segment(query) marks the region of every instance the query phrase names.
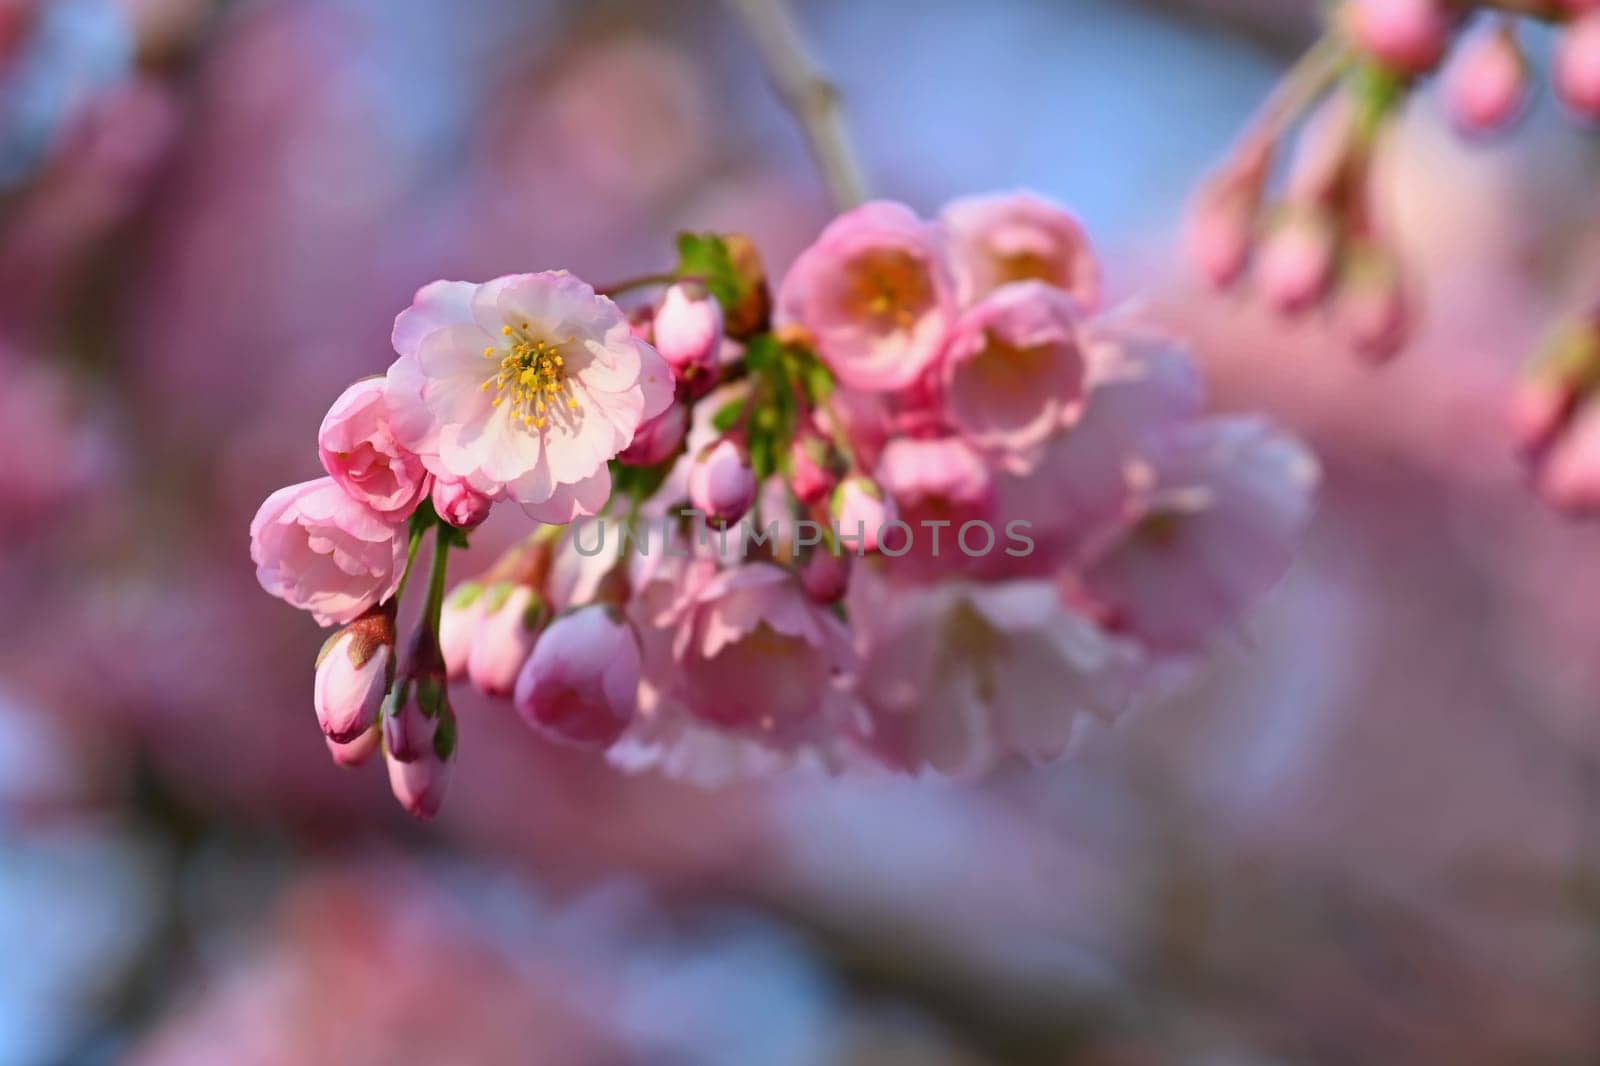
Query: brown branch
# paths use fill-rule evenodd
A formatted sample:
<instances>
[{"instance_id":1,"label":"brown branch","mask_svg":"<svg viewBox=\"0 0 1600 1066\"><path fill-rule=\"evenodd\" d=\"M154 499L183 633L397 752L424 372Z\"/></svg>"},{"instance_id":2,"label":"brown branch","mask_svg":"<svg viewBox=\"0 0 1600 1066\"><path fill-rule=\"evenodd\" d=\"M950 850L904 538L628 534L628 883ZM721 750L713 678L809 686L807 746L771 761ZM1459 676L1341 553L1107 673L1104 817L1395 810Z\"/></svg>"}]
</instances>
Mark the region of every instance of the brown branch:
<instances>
[{"instance_id":1,"label":"brown branch","mask_svg":"<svg viewBox=\"0 0 1600 1066\"><path fill-rule=\"evenodd\" d=\"M775 89L801 126L832 200L841 210L856 206L865 199L865 183L845 131L837 88L822 75L807 56L794 20L783 0L728 0L729 5L744 21L756 43Z\"/></svg>"}]
</instances>

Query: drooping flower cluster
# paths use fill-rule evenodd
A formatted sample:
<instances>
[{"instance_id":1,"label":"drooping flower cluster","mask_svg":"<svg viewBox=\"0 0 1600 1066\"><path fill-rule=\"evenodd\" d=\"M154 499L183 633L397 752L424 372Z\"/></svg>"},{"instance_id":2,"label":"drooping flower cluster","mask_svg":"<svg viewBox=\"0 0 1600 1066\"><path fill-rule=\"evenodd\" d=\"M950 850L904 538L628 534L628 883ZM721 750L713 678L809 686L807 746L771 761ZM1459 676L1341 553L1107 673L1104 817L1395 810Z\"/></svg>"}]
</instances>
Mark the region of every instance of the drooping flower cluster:
<instances>
[{"instance_id":1,"label":"drooping flower cluster","mask_svg":"<svg viewBox=\"0 0 1600 1066\"><path fill-rule=\"evenodd\" d=\"M1325 310L1334 329L1355 351L1374 361L1387 361L1407 344L1420 318L1409 279L1375 202L1372 177L1389 129L1418 88L1437 74L1444 106L1461 135L1478 139L1508 130L1526 110L1534 89L1531 64L1518 38L1524 21L1552 23L1558 32L1550 66L1554 92L1575 118L1600 122L1600 7L1587 0L1536 0L1506 4L1497 0L1345 0L1330 7L1329 30L1284 78L1228 161L1201 187L1190 214L1187 241L1194 266L1216 288L1231 289L1248 273L1262 300L1286 317ZM1586 309L1561 326L1511 407L1512 430L1535 465L1536 483L1546 499L1568 510L1593 511L1600 505L1600 438L1579 415L1598 375L1583 351L1593 348L1594 316ZM1298 125L1300 130L1278 190L1273 189L1274 168Z\"/></svg>"},{"instance_id":2,"label":"drooping flower cluster","mask_svg":"<svg viewBox=\"0 0 1600 1066\"><path fill-rule=\"evenodd\" d=\"M425 286L394 326L397 359L384 378L356 383L332 407L318 441L328 477L274 494L251 531L262 585L328 624L342 624L318 666L315 707L336 759L354 763L383 747L395 793L416 814L436 811L456 738L446 685L459 680L510 704L532 729L557 742L604 751L613 763L711 781L798 765L981 773L1003 760L1056 758L1085 721L1114 717L1156 665L1204 651L1281 575L1307 512L1316 466L1299 446L1254 419L1207 417L1196 370L1172 340L1124 318L1098 315L1099 266L1078 223L1054 203L1020 193L959 200L930 222L899 203L872 202L836 218L798 259L770 301L759 256L743 237L683 234L675 270L611 288L614 296L661 288L629 313L570 274L550 273ZM511 500L541 524L485 573L445 593L447 554L496 501ZM395 601L427 529L439 530L422 624L402 655L394 652Z\"/></svg>"}]
</instances>

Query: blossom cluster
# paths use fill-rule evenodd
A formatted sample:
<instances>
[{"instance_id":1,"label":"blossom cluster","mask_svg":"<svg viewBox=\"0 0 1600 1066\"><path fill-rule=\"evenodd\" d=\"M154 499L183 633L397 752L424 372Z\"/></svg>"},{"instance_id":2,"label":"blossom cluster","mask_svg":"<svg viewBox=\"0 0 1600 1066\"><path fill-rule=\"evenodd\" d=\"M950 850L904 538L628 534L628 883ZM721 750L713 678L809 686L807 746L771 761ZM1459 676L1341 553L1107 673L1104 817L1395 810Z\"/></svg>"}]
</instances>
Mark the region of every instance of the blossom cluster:
<instances>
[{"instance_id":1,"label":"blossom cluster","mask_svg":"<svg viewBox=\"0 0 1600 1066\"><path fill-rule=\"evenodd\" d=\"M1225 164L1201 188L1190 215L1187 242L1195 267L1218 289L1233 289L1248 272L1262 299L1282 315L1297 317L1321 309L1347 344L1371 361L1386 361L1406 346L1419 320L1412 281L1384 227L1372 180L1387 131L1417 89L1437 74L1446 110L1460 134L1477 140L1508 130L1527 109L1534 91L1533 65L1518 38L1526 21L1547 22L1557 30L1549 74L1555 93L1572 116L1600 122L1600 6L1589 0L1534 0L1512 3L1472 0L1347 0L1331 7L1329 30L1284 79ZM1584 308L1559 325L1509 405L1510 428L1533 469L1535 485L1548 501L1571 512L1600 511L1600 406L1587 402L1600 378L1600 326L1592 309ZM1275 164L1299 128L1286 166ZM1278 190L1272 185L1276 168L1284 171Z\"/></svg>"},{"instance_id":2,"label":"blossom cluster","mask_svg":"<svg viewBox=\"0 0 1600 1066\"><path fill-rule=\"evenodd\" d=\"M1301 446L1256 418L1208 416L1198 372L1178 343L1127 315L1099 313L1100 268L1081 225L1057 204L1023 193L960 199L929 221L902 204L874 201L839 215L799 257L770 297L760 256L740 235L682 234L674 270L599 290L562 271L426 285L394 324L395 361L384 377L358 382L334 403L318 436L326 477L274 493L252 525L252 553L265 589L337 626L318 666L313 702L336 760L352 764L383 750L397 798L419 816L436 812L457 738L447 687L458 680L510 705L533 730L557 742L603 751L612 763L712 782L799 765L981 774L1003 761L1057 758L1085 723L1113 718L1160 667L1200 654L1282 575L1308 511L1317 467ZM446 591L448 554L496 503L514 502L537 526L485 572ZM427 599L416 634L396 653L397 600L428 530L437 531Z\"/></svg>"}]
</instances>

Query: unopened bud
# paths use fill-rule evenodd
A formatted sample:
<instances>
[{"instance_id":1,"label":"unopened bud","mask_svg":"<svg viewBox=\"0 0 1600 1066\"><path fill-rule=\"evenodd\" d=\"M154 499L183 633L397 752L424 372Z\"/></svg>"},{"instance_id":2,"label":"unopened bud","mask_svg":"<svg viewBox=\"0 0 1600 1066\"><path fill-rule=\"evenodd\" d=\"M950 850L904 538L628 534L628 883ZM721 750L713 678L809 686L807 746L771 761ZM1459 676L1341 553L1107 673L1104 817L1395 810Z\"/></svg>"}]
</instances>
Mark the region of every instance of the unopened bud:
<instances>
[{"instance_id":1,"label":"unopened bud","mask_svg":"<svg viewBox=\"0 0 1600 1066\"><path fill-rule=\"evenodd\" d=\"M838 481L832 470L832 445L814 429L807 428L799 433L792 442L790 452L790 489L803 505L810 506L825 500Z\"/></svg>"},{"instance_id":2,"label":"unopened bud","mask_svg":"<svg viewBox=\"0 0 1600 1066\"><path fill-rule=\"evenodd\" d=\"M431 742L417 758L407 761L396 759L391 752L386 761L392 794L404 809L421 820L431 820L441 808L454 764L455 724L453 717L447 716L441 721Z\"/></svg>"},{"instance_id":3,"label":"unopened bud","mask_svg":"<svg viewBox=\"0 0 1600 1066\"><path fill-rule=\"evenodd\" d=\"M696 458L689 475L689 491L692 505L710 518L726 522L735 522L742 518L754 502L758 486L749 458L742 446L730 438L724 437L702 450Z\"/></svg>"},{"instance_id":4,"label":"unopened bud","mask_svg":"<svg viewBox=\"0 0 1600 1066\"><path fill-rule=\"evenodd\" d=\"M392 613L386 608L375 607L337 633L326 642L317 660L313 694L315 710L323 733L332 741L346 743L355 739L377 721L378 713L392 676L395 638Z\"/></svg>"},{"instance_id":5,"label":"unopened bud","mask_svg":"<svg viewBox=\"0 0 1600 1066\"><path fill-rule=\"evenodd\" d=\"M1409 339L1415 316L1400 265L1392 255L1381 249L1366 247L1351 252L1334 304L1336 329L1357 352L1375 362L1386 362L1398 353Z\"/></svg>"},{"instance_id":6,"label":"unopened bud","mask_svg":"<svg viewBox=\"0 0 1600 1066\"><path fill-rule=\"evenodd\" d=\"M518 676L549 614L543 599L532 587L522 584L498 583L485 591L482 612L468 653L467 674L473 685L486 695L505 698L512 694Z\"/></svg>"},{"instance_id":7,"label":"unopened bud","mask_svg":"<svg viewBox=\"0 0 1600 1066\"><path fill-rule=\"evenodd\" d=\"M881 534L886 523L894 518L893 506L885 497L881 488L870 479L862 476L853 476L840 483L832 497L832 512L842 540L855 540L857 553L875 552L879 548Z\"/></svg>"},{"instance_id":8,"label":"unopened bud","mask_svg":"<svg viewBox=\"0 0 1600 1066\"><path fill-rule=\"evenodd\" d=\"M1527 62L1517 42L1513 23L1508 18L1461 47L1447 72L1444 88L1447 109L1458 128L1469 134L1485 134L1507 126L1523 109L1529 96L1530 82Z\"/></svg>"},{"instance_id":9,"label":"unopened bud","mask_svg":"<svg viewBox=\"0 0 1600 1066\"><path fill-rule=\"evenodd\" d=\"M639 426L630 444L617 457L622 463L633 466L646 467L656 466L672 456L682 444L688 428L688 413L684 404L675 401L658 415Z\"/></svg>"},{"instance_id":10,"label":"unopened bud","mask_svg":"<svg viewBox=\"0 0 1600 1066\"><path fill-rule=\"evenodd\" d=\"M1280 216L1264 243L1257 269L1257 281L1270 304L1279 312L1291 315L1301 313L1321 303L1328 291L1332 278L1338 236L1332 220L1321 211L1290 209Z\"/></svg>"},{"instance_id":11,"label":"unopened bud","mask_svg":"<svg viewBox=\"0 0 1600 1066\"><path fill-rule=\"evenodd\" d=\"M457 586L446 599L442 607L438 637L448 679L453 682L466 676L469 655L483 611L485 588L481 583L469 581Z\"/></svg>"},{"instance_id":12,"label":"unopened bud","mask_svg":"<svg viewBox=\"0 0 1600 1066\"><path fill-rule=\"evenodd\" d=\"M382 746L382 736L380 726L375 722L362 733L352 740L342 743L325 737L325 742L332 758L338 765L351 768L365 764Z\"/></svg>"},{"instance_id":13,"label":"unopened bud","mask_svg":"<svg viewBox=\"0 0 1600 1066\"><path fill-rule=\"evenodd\" d=\"M1352 0L1348 6L1348 31L1355 44L1380 64L1400 73L1417 74L1431 70L1445 54L1454 25L1454 15L1447 0Z\"/></svg>"},{"instance_id":14,"label":"unopened bud","mask_svg":"<svg viewBox=\"0 0 1600 1066\"><path fill-rule=\"evenodd\" d=\"M830 605L842 599L848 589L851 569L851 558L843 553L835 554L823 547L809 552L798 568L802 589L813 602L823 605Z\"/></svg>"},{"instance_id":15,"label":"unopened bud","mask_svg":"<svg viewBox=\"0 0 1600 1066\"><path fill-rule=\"evenodd\" d=\"M665 291L654 315L653 328L656 349L680 379L694 371L706 371L714 366L723 335L723 317L719 303L701 288L685 283L670 285Z\"/></svg>"},{"instance_id":16,"label":"unopened bud","mask_svg":"<svg viewBox=\"0 0 1600 1066\"><path fill-rule=\"evenodd\" d=\"M584 747L604 748L616 741L636 712L641 671L639 647L631 628L614 609L593 604L557 618L544 632L518 678L514 704L528 725L554 739Z\"/></svg>"},{"instance_id":17,"label":"unopened bud","mask_svg":"<svg viewBox=\"0 0 1600 1066\"><path fill-rule=\"evenodd\" d=\"M1587 119L1600 119L1600 9L1579 16L1561 31L1555 59L1554 83L1560 97L1575 113Z\"/></svg>"},{"instance_id":18,"label":"unopened bud","mask_svg":"<svg viewBox=\"0 0 1600 1066\"><path fill-rule=\"evenodd\" d=\"M492 499L472 489L465 481L452 479L436 478L431 495L433 506L439 517L452 526L466 530L474 529L487 518L492 507Z\"/></svg>"}]
</instances>

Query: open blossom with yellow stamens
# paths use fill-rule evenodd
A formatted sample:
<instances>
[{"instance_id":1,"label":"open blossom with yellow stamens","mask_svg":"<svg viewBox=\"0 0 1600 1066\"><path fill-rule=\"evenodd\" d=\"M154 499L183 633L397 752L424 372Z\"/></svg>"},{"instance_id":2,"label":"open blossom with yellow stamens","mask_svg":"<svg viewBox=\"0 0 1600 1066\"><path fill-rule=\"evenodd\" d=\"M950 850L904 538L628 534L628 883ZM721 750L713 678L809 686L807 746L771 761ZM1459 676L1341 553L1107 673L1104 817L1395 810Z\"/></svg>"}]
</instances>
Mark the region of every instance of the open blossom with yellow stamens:
<instances>
[{"instance_id":1,"label":"open blossom with yellow stamens","mask_svg":"<svg viewBox=\"0 0 1600 1066\"><path fill-rule=\"evenodd\" d=\"M437 476L458 479L488 497L513 499L537 520L560 524L599 510L611 492L607 462L628 446L640 425L666 408L674 396L671 372L653 348L634 337L620 309L585 283L564 271L505 276L486 283L438 282L424 287L396 321L393 340L400 357L388 371L387 394L395 433Z\"/></svg>"},{"instance_id":2,"label":"open blossom with yellow stamens","mask_svg":"<svg viewBox=\"0 0 1600 1066\"><path fill-rule=\"evenodd\" d=\"M905 205L880 201L867 204L839 216L797 260L782 285L777 302L779 324L801 325L812 334L819 355L843 383L857 389L878 392L900 389L917 380L937 356L955 312L954 287L945 257L945 237L939 226L920 219Z\"/></svg>"}]
</instances>

